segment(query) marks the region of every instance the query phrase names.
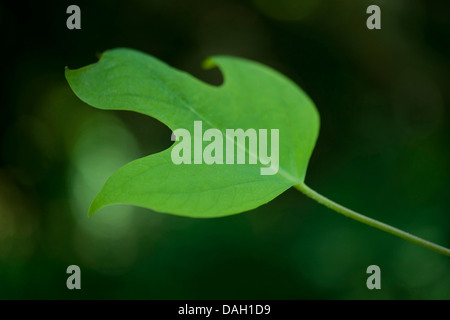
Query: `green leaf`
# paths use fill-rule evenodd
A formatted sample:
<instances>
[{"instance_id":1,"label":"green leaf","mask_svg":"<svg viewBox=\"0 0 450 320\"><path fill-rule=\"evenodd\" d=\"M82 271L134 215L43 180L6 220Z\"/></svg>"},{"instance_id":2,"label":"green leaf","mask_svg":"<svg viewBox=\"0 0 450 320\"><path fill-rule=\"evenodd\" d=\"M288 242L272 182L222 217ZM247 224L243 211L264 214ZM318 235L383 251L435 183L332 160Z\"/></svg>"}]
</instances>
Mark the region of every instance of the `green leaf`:
<instances>
[{"instance_id":1,"label":"green leaf","mask_svg":"<svg viewBox=\"0 0 450 320\"><path fill-rule=\"evenodd\" d=\"M194 121L202 121L204 131L210 128L217 128L225 135L226 129L274 129L279 129L279 171L273 175L261 175L262 159L256 164L207 164L173 164L170 152L179 141L166 150L128 163L110 177L91 205L90 215L105 206L115 204L128 204L149 208L161 212L193 217L218 217L250 210L268 202L294 185L303 185L309 159L313 150L319 131L319 115L312 101L296 84L271 68L255 62L230 56L213 56L204 62L205 68L218 67L223 73L224 83L218 87L207 84L182 71L173 68L153 57L131 49L116 49L104 52L99 62L76 70L66 70L66 77L72 89L79 98L90 105L101 109L134 111L156 118L173 130L183 128L193 132ZM258 153L249 156L259 157Z\"/></svg>"},{"instance_id":2,"label":"green leaf","mask_svg":"<svg viewBox=\"0 0 450 320\"><path fill-rule=\"evenodd\" d=\"M227 146L231 140L236 150L245 150L247 161L243 164L175 164L170 155L184 143L184 137L165 151L130 162L115 172L107 181L90 206L90 216L104 206L115 204L129 204L149 208L157 211L192 217L220 217L253 209L271 200L292 186L318 202L343 215L450 257L450 249L443 247L361 214L332 201L307 186L304 182L308 163L318 135L319 127L319 115L313 103L302 90L287 78L268 67L255 62L233 57L215 56L203 62L206 69L218 66L224 75L224 84L218 87L204 83L184 72L174 69L153 57L130 49L115 49L104 53L98 63L75 70L66 70L66 77L72 89L79 98L92 106L102 109L135 111L158 119L177 133L180 128L193 132L194 150L187 158L193 163L195 159L195 137L203 138L203 132L209 129L219 130L225 138L227 129L279 130L279 162L275 175L261 175L261 165L268 165L269 155L260 156L260 151L248 147L246 142L226 138ZM194 125L195 121L201 121L203 126L200 134L195 134ZM255 164L249 164L250 159L257 160Z\"/></svg>"}]
</instances>

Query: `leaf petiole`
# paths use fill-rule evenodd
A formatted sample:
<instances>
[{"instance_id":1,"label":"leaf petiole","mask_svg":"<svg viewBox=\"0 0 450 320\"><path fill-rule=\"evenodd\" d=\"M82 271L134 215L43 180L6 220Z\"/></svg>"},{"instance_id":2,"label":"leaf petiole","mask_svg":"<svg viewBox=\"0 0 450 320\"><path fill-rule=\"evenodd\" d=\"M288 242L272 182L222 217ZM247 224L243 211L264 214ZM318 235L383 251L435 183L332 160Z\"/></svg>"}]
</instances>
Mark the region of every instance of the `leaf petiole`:
<instances>
[{"instance_id":1,"label":"leaf petiole","mask_svg":"<svg viewBox=\"0 0 450 320\"><path fill-rule=\"evenodd\" d=\"M313 190L304 184L300 184L293 186L298 190L319 203L343 215L350 218L368 225L379 229L419 245L447 256L450 256L450 249L444 247L428 241L396 228L371 218L365 216L336 203Z\"/></svg>"}]
</instances>

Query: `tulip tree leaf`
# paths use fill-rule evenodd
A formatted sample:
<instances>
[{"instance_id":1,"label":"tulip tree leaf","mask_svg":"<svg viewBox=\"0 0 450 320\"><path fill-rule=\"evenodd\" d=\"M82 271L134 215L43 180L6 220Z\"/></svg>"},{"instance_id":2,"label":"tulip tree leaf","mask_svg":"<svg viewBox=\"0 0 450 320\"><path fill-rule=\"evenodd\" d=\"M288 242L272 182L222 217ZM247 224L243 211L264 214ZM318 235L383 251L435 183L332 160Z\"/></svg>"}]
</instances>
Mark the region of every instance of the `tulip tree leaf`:
<instances>
[{"instance_id":1,"label":"tulip tree leaf","mask_svg":"<svg viewBox=\"0 0 450 320\"><path fill-rule=\"evenodd\" d=\"M73 91L81 100L94 107L102 109L134 111L157 119L173 130L180 128L192 130L194 121L202 121L203 129L216 128L225 134L226 129L256 129L279 130L279 169L275 175L260 175L261 163L251 164L247 161L243 164L174 164L171 158L171 151L180 140L164 151L135 160L123 166L109 178L92 203L90 210L90 215L103 207L114 204L128 204L152 209L156 211L184 216L205 218L230 215L253 209L268 202L294 185L303 185L308 163L319 132L319 115L312 101L295 83L276 71L262 64L232 56L213 56L203 63L206 68L218 67L223 74L224 82L220 87L207 84L184 72L176 69L151 56L134 50L121 48L105 52L97 63L74 70L66 69L66 78Z\"/></svg>"},{"instance_id":2,"label":"tulip tree leaf","mask_svg":"<svg viewBox=\"0 0 450 320\"><path fill-rule=\"evenodd\" d=\"M186 148L187 163L175 164L171 152L179 149L184 140L180 138L167 150L132 161L119 169L109 178L92 203L89 211L90 215L105 206L116 204L128 204L152 209L161 212L198 218L221 217L253 209L271 200L292 186L314 200L343 215L450 257L450 249L428 241L344 207L323 196L307 186L304 182L308 163L319 132L319 115L313 103L297 85L273 69L258 63L230 56L214 56L203 62L206 68L218 67L224 75L224 83L217 87L204 83L184 72L173 68L153 57L134 50L120 48L105 52L97 63L75 70L66 69L66 78L75 94L83 101L97 108L104 109L133 111L156 118L178 134L180 128L192 133L194 148ZM195 137L211 142L217 139L205 139L204 131L214 130L225 137L228 129L252 130L256 132L278 130L279 142L279 162L273 174L261 175L260 166L269 164L260 144L255 148L247 147L246 142L226 138L232 149L244 151L246 160L237 165L234 154L231 158L236 164L197 163L195 149L200 150L200 160L203 148L196 148ZM202 122L200 133L196 135L195 124ZM229 149L221 145L223 153ZM251 164L250 159L259 160Z\"/></svg>"}]
</instances>

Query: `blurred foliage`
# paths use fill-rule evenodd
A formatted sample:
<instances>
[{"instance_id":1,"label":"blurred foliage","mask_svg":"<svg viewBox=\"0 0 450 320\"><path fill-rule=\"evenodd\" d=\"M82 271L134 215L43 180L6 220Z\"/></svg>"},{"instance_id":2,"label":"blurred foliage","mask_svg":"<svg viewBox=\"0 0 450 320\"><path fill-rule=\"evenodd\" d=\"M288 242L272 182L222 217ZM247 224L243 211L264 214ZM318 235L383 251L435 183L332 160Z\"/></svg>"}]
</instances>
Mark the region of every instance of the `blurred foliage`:
<instances>
[{"instance_id":1,"label":"blurred foliage","mask_svg":"<svg viewBox=\"0 0 450 320\"><path fill-rule=\"evenodd\" d=\"M309 167L307 183L316 190L344 205L440 244L449 246L450 136L449 116L450 25L448 1L403 0L395 1L284 1L176 0L155 1L133 0L125 1L78 1L82 14L82 30L68 30L65 25L67 1L1 3L0 16L3 61L0 128L0 299L92 298L153 299L273 298L278 299L450 299L450 259L343 217L290 190L268 204L250 212L221 219L198 220L165 215L131 207L110 207L87 219L88 205L108 175L130 160L165 149L171 144L169 129L151 118L125 112L102 112L85 105L74 96L64 79L64 66L75 68L97 61L96 54L113 47L131 47L153 55L208 82L221 83L219 71L203 71L199 63L210 54L232 54L266 63L293 79L313 98L321 114L321 133ZM367 5L379 4L382 12L382 30L370 31L365 27ZM373 263L382 267L382 290L371 291L366 288L366 268ZM72 292L66 288L66 268L75 263L82 269L82 290Z\"/></svg>"}]
</instances>

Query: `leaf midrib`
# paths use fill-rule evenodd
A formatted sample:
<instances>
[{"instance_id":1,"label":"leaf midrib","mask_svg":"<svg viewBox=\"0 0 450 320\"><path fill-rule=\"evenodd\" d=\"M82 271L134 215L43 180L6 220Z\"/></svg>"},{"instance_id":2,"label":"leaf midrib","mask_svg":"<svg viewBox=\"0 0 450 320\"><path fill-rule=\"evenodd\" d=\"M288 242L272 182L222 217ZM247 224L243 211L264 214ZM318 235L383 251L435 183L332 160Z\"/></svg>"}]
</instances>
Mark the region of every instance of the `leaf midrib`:
<instances>
[{"instance_id":1,"label":"leaf midrib","mask_svg":"<svg viewBox=\"0 0 450 320\"><path fill-rule=\"evenodd\" d=\"M163 82L156 78L154 78L170 92L176 97L178 98L182 105L186 107L190 111L199 117L203 121L204 121L212 128L220 128L209 120L188 103L183 97L176 93L169 87ZM261 160L258 156L252 153L239 143L235 143L235 139L231 139L225 134L227 141L230 141L239 148L249 155L249 158L252 157L258 160ZM286 171L280 166L277 173L281 175L288 180L294 183L294 185L301 182ZM202 85L204 84L196 78L189 75L187 75L197 81ZM176 106L173 107L177 108Z\"/></svg>"}]
</instances>

